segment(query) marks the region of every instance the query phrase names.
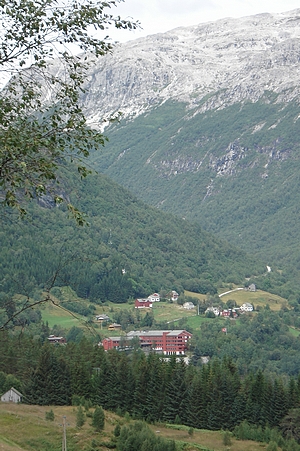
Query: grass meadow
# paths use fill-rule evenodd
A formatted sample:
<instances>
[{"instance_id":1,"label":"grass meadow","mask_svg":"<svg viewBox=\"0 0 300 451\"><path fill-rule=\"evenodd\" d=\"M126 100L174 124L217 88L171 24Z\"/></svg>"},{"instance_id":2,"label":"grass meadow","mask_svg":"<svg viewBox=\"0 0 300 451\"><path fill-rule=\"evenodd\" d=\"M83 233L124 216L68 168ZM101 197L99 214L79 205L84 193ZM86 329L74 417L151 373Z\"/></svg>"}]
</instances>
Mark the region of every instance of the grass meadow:
<instances>
[{"instance_id":1,"label":"grass meadow","mask_svg":"<svg viewBox=\"0 0 300 451\"><path fill-rule=\"evenodd\" d=\"M96 449L105 451L109 448L114 429L117 423L123 424L132 421L128 416L119 418L116 414L105 411L105 427L103 432L97 433L92 429L90 417L86 418L86 422L82 428L76 428L76 418L77 408L70 406L57 407L53 406L40 406L6 403L0 403L0 451L59 451L61 447L63 430L62 425L64 416L66 417L67 433L67 451L91 450ZM248 441L238 441L232 438L230 448L226 448L223 443L223 435L220 431L194 430L192 436L188 432L189 427L179 426L169 426L162 424L156 424L150 426L155 433L167 439L175 440L178 445L178 450L191 451L201 450L206 451L223 451L229 449L233 451L260 451L266 448L265 444ZM54 413L54 421L47 421L44 416L51 408Z\"/></svg>"}]
</instances>

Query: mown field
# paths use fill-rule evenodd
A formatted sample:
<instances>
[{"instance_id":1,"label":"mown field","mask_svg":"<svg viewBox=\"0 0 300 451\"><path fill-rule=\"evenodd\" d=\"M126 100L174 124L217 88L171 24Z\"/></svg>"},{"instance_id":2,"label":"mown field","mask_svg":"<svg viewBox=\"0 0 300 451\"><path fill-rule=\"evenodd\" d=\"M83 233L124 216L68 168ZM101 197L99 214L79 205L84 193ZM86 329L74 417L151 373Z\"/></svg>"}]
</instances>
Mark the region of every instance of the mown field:
<instances>
[{"instance_id":1,"label":"mown field","mask_svg":"<svg viewBox=\"0 0 300 451\"><path fill-rule=\"evenodd\" d=\"M238 291L233 291L221 297L222 302L226 302L229 300L234 300L239 306L246 302L253 304L255 308L259 307L263 307L269 305L270 309L274 311L279 311L283 307L287 307L288 305L287 300L277 295L272 294L265 291L259 290L252 292L244 290L240 290ZM227 291L226 289L222 292Z\"/></svg>"},{"instance_id":2,"label":"mown field","mask_svg":"<svg viewBox=\"0 0 300 451\"><path fill-rule=\"evenodd\" d=\"M54 325L58 325L65 329L69 329L74 326L79 327L84 325L86 318L80 315L76 314L72 314L71 312L61 308L58 306L48 303L42 310L42 319L44 322L48 322L49 327L53 327Z\"/></svg>"},{"instance_id":3,"label":"mown field","mask_svg":"<svg viewBox=\"0 0 300 451\"><path fill-rule=\"evenodd\" d=\"M57 407L53 406L49 407L18 404L0 403L0 451L57 451L61 449L62 435L63 431L62 424L64 415L66 417L67 431L67 447L68 451L90 450L94 449L107 450L105 443L110 442L113 435L113 431L117 423L124 424L133 420L127 417L123 418L109 412L105 412L105 427L103 432L97 434L91 425L91 418L87 418L84 426L80 429L76 428L76 418L77 408L71 406ZM176 440L179 450L192 451L200 450L213 451L223 451L227 449L234 451L257 451L265 449L267 445L250 441L238 441L233 438L229 449L223 445L223 433L218 431L194 430L193 435L189 435L188 428L182 426L175 429L162 424L150 425L155 433L167 439ZM54 421L47 421L44 416L51 408L54 413ZM91 414L94 409L90 409Z\"/></svg>"}]
</instances>

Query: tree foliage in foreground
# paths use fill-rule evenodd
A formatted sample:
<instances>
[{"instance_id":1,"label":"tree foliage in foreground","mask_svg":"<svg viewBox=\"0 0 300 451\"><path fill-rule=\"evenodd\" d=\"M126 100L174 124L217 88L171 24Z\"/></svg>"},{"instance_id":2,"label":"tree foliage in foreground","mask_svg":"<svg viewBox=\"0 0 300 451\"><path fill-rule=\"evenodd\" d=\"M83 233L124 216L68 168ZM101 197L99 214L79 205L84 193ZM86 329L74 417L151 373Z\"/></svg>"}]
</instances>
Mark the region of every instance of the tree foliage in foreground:
<instances>
[{"instance_id":1,"label":"tree foliage in foreground","mask_svg":"<svg viewBox=\"0 0 300 451\"><path fill-rule=\"evenodd\" d=\"M0 69L5 81L9 80L0 93L0 175L1 203L10 207L16 207L22 215L26 213L22 200L46 194L50 185L57 181L57 167L66 159L76 161L79 174L84 178L89 172L81 160L89 155L90 150L103 145L106 139L101 133L89 127L79 100L88 63L86 52L98 57L111 51L113 47L107 38L99 39L92 34L91 30L102 31L110 25L123 29L136 28L136 24L111 14L111 8L122 0L95 1L87 0L57 2L53 0L29 1L10 0L0 3L0 18L2 25L0 35ZM68 207L81 225L82 218L78 211L69 203ZM53 190L56 203L64 200L57 190ZM74 47L85 54L77 56L71 53Z\"/></svg>"}]
</instances>

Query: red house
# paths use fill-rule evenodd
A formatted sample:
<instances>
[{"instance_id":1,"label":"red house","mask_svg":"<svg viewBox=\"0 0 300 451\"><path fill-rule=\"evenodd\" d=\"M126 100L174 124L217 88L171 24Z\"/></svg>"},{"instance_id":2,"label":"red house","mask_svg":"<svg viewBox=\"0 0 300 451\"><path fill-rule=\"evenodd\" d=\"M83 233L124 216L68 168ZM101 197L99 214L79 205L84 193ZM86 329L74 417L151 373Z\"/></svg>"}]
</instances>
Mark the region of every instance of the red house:
<instances>
[{"instance_id":1,"label":"red house","mask_svg":"<svg viewBox=\"0 0 300 451\"><path fill-rule=\"evenodd\" d=\"M135 304L135 308L152 308L152 302L148 299L136 299Z\"/></svg>"},{"instance_id":2,"label":"red house","mask_svg":"<svg viewBox=\"0 0 300 451\"><path fill-rule=\"evenodd\" d=\"M221 311L220 315L224 317L229 317L230 315L230 311L228 310L225 310Z\"/></svg>"},{"instance_id":3,"label":"red house","mask_svg":"<svg viewBox=\"0 0 300 451\"><path fill-rule=\"evenodd\" d=\"M130 341L135 337L139 338L141 347L149 347L153 350L166 355L184 355L188 346L188 342L192 336L192 334L184 330L153 330L151 331L131 331L126 336L120 337L110 337L103 339L102 344L105 350L107 350L120 347L120 343L122 340L122 345L130 346Z\"/></svg>"},{"instance_id":4,"label":"red house","mask_svg":"<svg viewBox=\"0 0 300 451\"><path fill-rule=\"evenodd\" d=\"M54 343L54 344L58 343L60 344L64 344L66 343L66 339L64 337L60 337L52 335L51 334L48 338L48 340L50 343Z\"/></svg>"}]
</instances>

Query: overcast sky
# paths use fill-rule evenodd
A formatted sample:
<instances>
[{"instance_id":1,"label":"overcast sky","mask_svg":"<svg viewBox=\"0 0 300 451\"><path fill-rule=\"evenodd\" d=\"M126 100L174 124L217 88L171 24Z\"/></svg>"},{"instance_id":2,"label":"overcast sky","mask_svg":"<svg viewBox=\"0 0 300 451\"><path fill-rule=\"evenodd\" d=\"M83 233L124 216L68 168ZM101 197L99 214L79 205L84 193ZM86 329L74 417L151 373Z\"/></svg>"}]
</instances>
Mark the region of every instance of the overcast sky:
<instances>
[{"instance_id":1,"label":"overcast sky","mask_svg":"<svg viewBox=\"0 0 300 451\"><path fill-rule=\"evenodd\" d=\"M300 0L127 0L111 10L115 15L119 15L123 18L133 18L140 21L144 30L135 31L130 33L123 30L110 31L109 35L114 39L122 42L151 34L167 31L180 26L185 26L196 25L200 23L216 20L227 17L241 17L265 12L274 13L289 11L300 7Z\"/></svg>"}]
</instances>

